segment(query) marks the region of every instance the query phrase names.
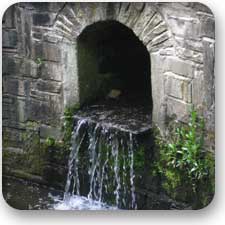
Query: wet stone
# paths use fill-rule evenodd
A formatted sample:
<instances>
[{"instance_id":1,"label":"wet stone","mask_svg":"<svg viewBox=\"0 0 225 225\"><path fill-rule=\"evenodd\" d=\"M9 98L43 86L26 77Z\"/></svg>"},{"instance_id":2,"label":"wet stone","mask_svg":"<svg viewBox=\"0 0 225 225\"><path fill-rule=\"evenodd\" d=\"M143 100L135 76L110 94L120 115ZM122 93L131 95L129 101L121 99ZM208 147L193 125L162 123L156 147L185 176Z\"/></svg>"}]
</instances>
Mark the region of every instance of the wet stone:
<instances>
[{"instance_id":1,"label":"wet stone","mask_svg":"<svg viewBox=\"0 0 225 225\"><path fill-rule=\"evenodd\" d=\"M152 125L151 114L148 108L141 106L134 107L114 105L93 105L77 112L74 117L76 121L82 118L86 119L93 123L98 123L109 128L124 132L128 132L134 134L139 134L143 133L150 132Z\"/></svg>"}]
</instances>

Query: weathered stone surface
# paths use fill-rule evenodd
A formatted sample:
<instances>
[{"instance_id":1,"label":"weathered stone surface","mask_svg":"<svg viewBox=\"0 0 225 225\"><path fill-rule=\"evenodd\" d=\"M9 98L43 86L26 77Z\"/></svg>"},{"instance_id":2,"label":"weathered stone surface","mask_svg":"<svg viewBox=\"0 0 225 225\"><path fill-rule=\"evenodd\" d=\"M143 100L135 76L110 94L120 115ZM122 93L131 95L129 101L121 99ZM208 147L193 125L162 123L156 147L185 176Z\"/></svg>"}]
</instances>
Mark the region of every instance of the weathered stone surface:
<instances>
[{"instance_id":1,"label":"weathered stone surface","mask_svg":"<svg viewBox=\"0 0 225 225\"><path fill-rule=\"evenodd\" d=\"M154 104L153 111L153 120L162 130L164 127L164 126L166 115L165 95L164 90L164 83L163 68L164 62L163 57L161 57L159 53L152 53L151 56L151 65L152 63L151 72L151 81L153 85L152 86L152 96Z\"/></svg>"},{"instance_id":2,"label":"weathered stone surface","mask_svg":"<svg viewBox=\"0 0 225 225\"><path fill-rule=\"evenodd\" d=\"M29 80L22 80L15 77L12 77L8 78L4 77L3 80L3 94L9 94L21 96L25 96L29 94L28 93Z\"/></svg>"},{"instance_id":3,"label":"weathered stone surface","mask_svg":"<svg viewBox=\"0 0 225 225\"><path fill-rule=\"evenodd\" d=\"M58 104L61 102L58 102L50 98L49 102L45 102L36 100L33 99L28 101L26 104L25 110L26 114L26 119L28 120L40 122L46 124L57 124L60 119L60 107Z\"/></svg>"},{"instance_id":4,"label":"weathered stone surface","mask_svg":"<svg viewBox=\"0 0 225 225\"><path fill-rule=\"evenodd\" d=\"M160 14L156 13L155 13L148 23L147 26L143 27L143 30L141 34L140 39L144 38L143 39L143 41L148 34L149 36L150 31L151 33L152 31L155 27L156 26L160 24L161 22L162 24L162 18Z\"/></svg>"},{"instance_id":5,"label":"weathered stone surface","mask_svg":"<svg viewBox=\"0 0 225 225\"><path fill-rule=\"evenodd\" d=\"M176 79L176 78L172 76L167 74L165 81L165 91L167 95L180 99L184 98L183 97L183 91L184 81L179 79Z\"/></svg>"},{"instance_id":6,"label":"weathered stone surface","mask_svg":"<svg viewBox=\"0 0 225 225\"><path fill-rule=\"evenodd\" d=\"M15 55L5 54L3 54L2 61L2 71L3 75L6 74L11 74L15 75L19 70L21 63L21 59L16 58Z\"/></svg>"},{"instance_id":7,"label":"weathered stone surface","mask_svg":"<svg viewBox=\"0 0 225 225\"><path fill-rule=\"evenodd\" d=\"M131 8L131 4L128 2L124 2L122 3L121 4L119 14L117 17L117 20L123 24L126 24L127 20L128 21L130 13Z\"/></svg>"},{"instance_id":8,"label":"weathered stone surface","mask_svg":"<svg viewBox=\"0 0 225 225\"><path fill-rule=\"evenodd\" d=\"M61 92L61 88L62 88L61 82L51 81L46 81L39 79L38 80L35 85L35 89L39 91L47 92L52 93L59 93Z\"/></svg>"},{"instance_id":9,"label":"weathered stone surface","mask_svg":"<svg viewBox=\"0 0 225 225\"><path fill-rule=\"evenodd\" d=\"M55 15L54 14L46 13L34 13L32 16L33 21L33 25L38 26L48 26L53 25L53 22L55 18Z\"/></svg>"},{"instance_id":10,"label":"weathered stone surface","mask_svg":"<svg viewBox=\"0 0 225 225\"><path fill-rule=\"evenodd\" d=\"M193 78L194 76L195 69L196 69L193 63L183 60L180 59L176 57L168 57L165 61L164 67L164 71L166 72L170 72L169 71L182 76Z\"/></svg>"},{"instance_id":11,"label":"weathered stone surface","mask_svg":"<svg viewBox=\"0 0 225 225\"><path fill-rule=\"evenodd\" d=\"M55 62L45 62L41 65L40 66L40 70L41 72L40 77L45 80L49 80L62 81L63 70L62 65Z\"/></svg>"},{"instance_id":12,"label":"weathered stone surface","mask_svg":"<svg viewBox=\"0 0 225 225\"><path fill-rule=\"evenodd\" d=\"M194 18L186 17L180 17L172 16L173 15L169 16L168 21L169 24L172 32L175 36L183 37L189 39L199 40L200 36L200 25L198 19Z\"/></svg>"},{"instance_id":13,"label":"weathered stone surface","mask_svg":"<svg viewBox=\"0 0 225 225\"><path fill-rule=\"evenodd\" d=\"M191 103L192 98L191 81L190 79L184 77L178 76L177 75L170 72L166 73L165 74L166 77L165 82L165 90L166 94L172 97L174 97L178 99L183 100L188 103Z\"/></svg>"},{"instance_id":14,"label":"weathered stone surface","mask_svg":"<svg viewBox=\"0 0 225 225\"><path fill-rule=\"evenodd\" d=\"M140 36L141 32L143 32L143 31L147 24L155 13L156 13L155 10L150 7L146 7L148 6L146 5L143 11L139 17L133 28L134 33L138 36Z\"/></svg>"},{"instance_id":15,"label":"weathered stone surface","mask_svg":"<svg viewBox=\"0 0 225 225\"><path fill-rule=\"evenodd\" d=\"M3 132L3 141L5 145L5 146L10 147L23 148L23 134L24 130L19 130L14 128L8 127L4 127Z\"/></svg>"},{"instance_id":16,"label":"weathered stone surface","mask_svg":"<svg viewBox=\"0 0 225 225\"><path fill-rule=\"evenodd\" d=\"M203 51L204 57L204 76L205 74L204 80L204 84L206 100L206 104L208 109L215 103L215 89L214 78L215 80L214 72L215 54L215 41L207 38L204 38L203 40L204 52Z\"/></svg>"},{"instance_id":17,"label":"weathered stone surface","mask_svg":"<svg viewBox=\"0 0 225 225\"><path fill-rule=\"evenodd\" d=\"M172 98L168 98L167 101L167 112L169 117L173 117L175 114L175 116L178 121L187 122L188 120L189 113L191 110L191 104L186 103L180 100L179 100Z\"/></svg>"},{"instance_id":18,"label":"weathered stone surface","mask_svg":"<svg viewBox=\"0 0 225 225\"><path fill-rule=\"evenodd\" d=\"M194 40L188 39L185 37L180 37L176 36L174 37L177 48L178 46L184 48L188 50L191 50L201 52L203 51L203 47L202 42L201 42Z\"/></svg>"},{"instance_id":19,"label":"weathered stone surface","mask_svg":"<svg viewBox=\"0 0 225 225\"><path fill-rule=\"evenodd\" d=\"M36 59L39 58L42 60L52 61L57 62L61 61L61 50L59 46L55 46L54 44L48 43L43 42L43 43L38 42L34 42L33 44L32 53L32 57L34 60L38 60Z\"/></svg>"},{"instance_id":20,"label":"weathered stone surface","mask_svg":"<svg viewBox=\"0 0 225 225\"><path fill-rule=\"evenodd\" d=\"M49 33L51 32L43 34L43 40L46 42L48 42L56 44L62 41L63 37L61 36L56 35L58 34L53 33Z\"/></svg>"},{"instance_id":21,"label":"weathered stone surface","mask_svg":"<svg viewBox=\"0 0 225 225\"><path fill-rule=\"evenodd\" d=\"M182 120L189 113L187 109L192 102L208 119L207 127L212 130L214 126L213 117L215 113L214 94L214 28L214 19L211 10L201 4L193 3L90 3L19 3L8 9L5 14L3 20L3 110L4 126L16 127L16 129L26 128L26 120L32 120L58 128L56 122L60 117L65 106L70 106L81 101L80 72L78 67L76 42L77 38L84 29L95 22L113 19L122 23L131 28L134 33L146 45L151 57L151 71L153 104L153 120L163 128L166 116L175 114ZM44 127L42 132L48 132L48 128Z\"/></svg>"},{"instance_id":22,"label":"weathered stone surface","mask_svg":"<svg viewBox=\"0 0 225 225\"><path fill-rule=\"evenodd\" d=\"M46 125L41 125L40 128L40 138L46 139L47 137L51 137L57 140L59 140L62 134L59 128L55 127L48 126Z\"/></svg>"},{"instance_id":23,"label":"weathered stone surface","mask_svg":"<svg viewBox=\"0 0 225 225\"><path fill-rule=\"evenodd\" d=\"M146 45L149 41L153 40L153 39L167 30L165 23L161 23L153 29L152 30L151 32L146 35L143 39L143 43Z\"/></svg>"},{"instance_id":24,"label":"weathered stone surface","mask_svg":"<svg viewBox=\"0 0 225 225\"><path fill-rule=\"evenodd\" d=\"M25 121L26 120L25 115L25 100L21 98L17 97L14 97L10 100L12 100L12 103L10 104L4 104L3 115L4 118L7 118L12 121L17 123L19 122L21 123Z\"/></svg>"},{"instance_id":25,"label":"weathered stone surface","mask_svg":"<svg viewBox=\"0 0 225 225\"><path fill-rule=\"evenodd\" d=\"M199 63L203 63L203 53L198 51L194 51L189 49L180 47L176 47L175 52L176 50L176 55L181 58L184 59Z\"/></svg>"},{"instance_id":26,"label":"weathered stone surface","mask_svg":"<svg viewBox=\"0 0 225 225\"><path fill-rule=\"evenodd\" d=\"M208 16L204 14L203 15L199 14L200 18L201 29L200 30L200 36L202 37L206 37L215 39L215 21L213 16Z\"/></svg>"},{"instance_id":27,"label":"weathered stone surface","mask_svg":"<svg viewBox=\"0 0 225 225\"><path fill-rule=\"evenodd\" d=\"M14 28L15 26L15 6L13 5L8 8L7 9L4 14L3 16L2 23L3 28Z\"/></svg>"},{"instance_id":28,"label":"weathered stone surface","mask_svg":"<svg viewBox=\"0 0 225 225\"><path fill-rule=\"evenodd\" d=\"M16 48L17 46L17 42L18 40L17 35L17 31L15 30L3 30L2 35L2 46L5 48Z\"/></svg>"},{"instance_id":29,"label":"weathered stone surface","mask_svg":"<svg viewBox=\"0 0 225 225\"><path fill-rule=\"evenodd\" d=\"M22 64L19 71L20 71L21 74L27 77L36 78L39 76L38 71L38 66L37 62L33 61L34 60L25 59L22 63Z\"/></svg>"}]
</instances>

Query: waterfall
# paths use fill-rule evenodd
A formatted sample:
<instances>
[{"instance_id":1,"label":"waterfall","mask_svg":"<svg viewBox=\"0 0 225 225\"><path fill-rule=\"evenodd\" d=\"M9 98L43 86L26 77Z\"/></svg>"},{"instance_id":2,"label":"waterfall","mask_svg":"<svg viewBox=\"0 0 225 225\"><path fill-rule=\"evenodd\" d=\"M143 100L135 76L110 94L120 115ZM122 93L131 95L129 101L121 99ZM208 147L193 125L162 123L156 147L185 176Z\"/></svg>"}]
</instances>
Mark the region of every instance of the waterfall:
<instances>
[{"instance_id":1,"label":"waterfall","mask_svg":"<svg viewBox=\"0 0 225 225\"><path fill-rule=\"evenodd\" d=\"M72 134L71 143L71 151L68 162L68 174L65 188L64 201L68 201L71 196L79 196L83 194L80 185L81 174L86 173L88 177L86 181L88 188L88 193L86 194L89 201L96 201L100 203L104 202L108 204L114 205L118 208L127 208L136 209L137 207L135 194L134 173L134 163L135 139L132 133L126 132L121 133L120 131L111 128L109 124L99 123L94 123L90 120L81 118L77 122ZM81 164L85 165L86 171L80 171ZM85 161L80 158L80 154L86 154Z\"/></svg>"}]
</instances>

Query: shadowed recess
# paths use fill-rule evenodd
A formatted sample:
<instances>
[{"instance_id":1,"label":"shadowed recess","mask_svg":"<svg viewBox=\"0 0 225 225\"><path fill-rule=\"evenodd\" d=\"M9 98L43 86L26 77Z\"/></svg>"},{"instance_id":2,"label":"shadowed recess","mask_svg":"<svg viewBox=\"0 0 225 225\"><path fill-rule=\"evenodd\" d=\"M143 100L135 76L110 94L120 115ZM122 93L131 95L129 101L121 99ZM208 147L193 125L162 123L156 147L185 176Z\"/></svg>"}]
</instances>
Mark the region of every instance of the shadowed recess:
<instances>
[{"instance_id":1,"label":"shadowed recess","mask_svg":"<svg viewBox=\"0 0 225 225\"><path fill-rule=\"evenodd\" d=\"M150 61L150 57L146 48L143 44L133 32L132 30L118 22L109 20L110 21L104 21L98 22L86 27L78 38L78 69L80 89L81 103L88 102L95 100L103 100L111 90L115 89L120 91L121 93L119 100L129 102L136 100L139 102L147 102L147 105L152 105L151 88Z\"/></svg>"}]
</instances>

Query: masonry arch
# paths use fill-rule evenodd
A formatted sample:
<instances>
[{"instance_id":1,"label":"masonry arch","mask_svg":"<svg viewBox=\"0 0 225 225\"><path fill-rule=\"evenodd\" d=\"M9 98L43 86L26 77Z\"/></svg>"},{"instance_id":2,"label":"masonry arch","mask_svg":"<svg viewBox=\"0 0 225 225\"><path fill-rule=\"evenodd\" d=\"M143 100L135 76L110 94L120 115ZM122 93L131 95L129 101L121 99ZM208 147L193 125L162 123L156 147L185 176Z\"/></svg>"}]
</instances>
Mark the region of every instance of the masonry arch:
<instances>
[{"instance_id":1,"label":"masonry arch","mask_svg":"<svg viewBox=\"0 0 225 225\"><path fill-rule=\"evenodd\" d=\"M80 89L80 102L83 103L92 101L98 99L105 99L111 90L116 90L120 92L120 98L123 102L138 103L142 103L149 106L152 106L151 84L150 57L148 50L133 32L133 31L124 25L114 20L107 20L94 23L86 27L82 32L77 39L78 76L78 78Z\"/></svg>"},{"instance_id":2,"label":"masonry arch","mask_svg":"<svg viewBox=\"0 0 225 225\"><path fill-rule=\"evenodd\" d=\"M173 48L173 41L171 33L165 21L158 10L156 5L149 3L88 3L77 3L76 5L68 3L65 4L58 14L54 22L53 27L58 36L61 36L63 40L62 48L67 50L69 56L65 58L68 62L69 68L65 67L64 75L64 104L69 105L75 102L82 103L83 96L79 80L79 66L78 57L77 57L79 45L77 40L79 36L87 27L98 22L111 20L116 21L130 29L143 44L146 48L150 56L151 64L150 74L151 74L152 91L153 107L153 121L158 122L163 121L165 116L164 107L166 103L163 80L163 72L160 65L161 61L156 53L160 50L166 48ZM74 80L70 80L72 76Z\"/></svg>"}]
</instances>

